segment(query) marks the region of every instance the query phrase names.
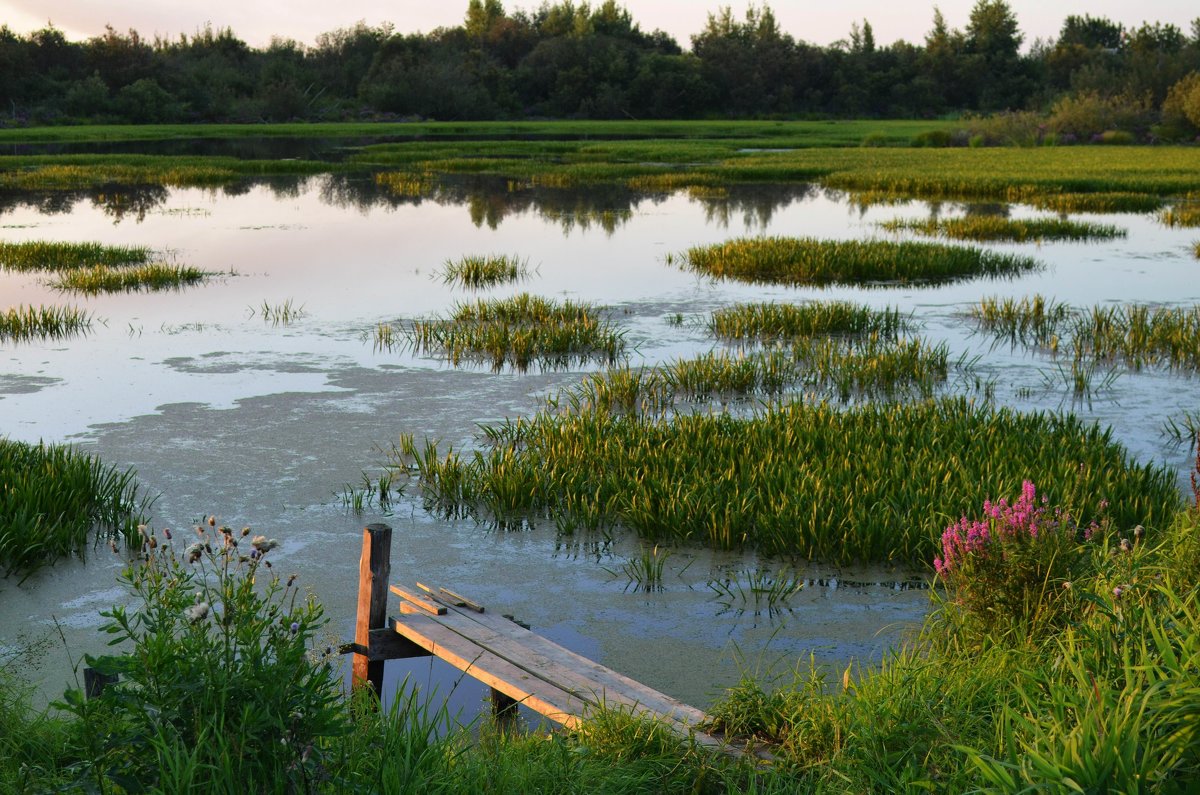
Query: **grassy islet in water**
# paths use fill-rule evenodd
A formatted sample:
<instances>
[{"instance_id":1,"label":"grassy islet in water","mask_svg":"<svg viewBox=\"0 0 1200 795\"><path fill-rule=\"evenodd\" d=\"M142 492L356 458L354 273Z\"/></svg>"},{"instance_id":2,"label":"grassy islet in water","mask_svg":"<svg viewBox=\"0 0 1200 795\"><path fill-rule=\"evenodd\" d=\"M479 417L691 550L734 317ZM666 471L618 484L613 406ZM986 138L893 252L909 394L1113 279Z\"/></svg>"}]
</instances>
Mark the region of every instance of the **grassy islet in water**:
<instances>
[{"instance_id":1,"label":"grassy islet in water","mask_svg":"<svg viewBox=\"0 0 1200 795\"><path fill-rule=\"evenodd\" d=\"M960 218L915 220L894 220L881 223L881 228L891 232L910 231L926 236L985 242L998 241L1011 242L1068 240L1072 241L1095 240L1107 240L1126 236L1126 231L1112 225L1082 222L1056 218L1030 219L1013 219L994 216L968 216Z\"/></svg>"},{"instance_id":2,"label":"grassy islet in water","mask_svg":"<svg viewBox=\"0 0 1200 795\"><path fill-rule=\"evenodd\" d=\"M721 279L794 285L869 285L885 283L941 283L983 276L998 277L1017 274L1038 268L1038 262L1027 257L1002 254L975 248L920 242L863 241L853 240L840 241L783 237L737 238L722 244L692 247L681 258L688 268Z\"/></svg>"}]
</instances>

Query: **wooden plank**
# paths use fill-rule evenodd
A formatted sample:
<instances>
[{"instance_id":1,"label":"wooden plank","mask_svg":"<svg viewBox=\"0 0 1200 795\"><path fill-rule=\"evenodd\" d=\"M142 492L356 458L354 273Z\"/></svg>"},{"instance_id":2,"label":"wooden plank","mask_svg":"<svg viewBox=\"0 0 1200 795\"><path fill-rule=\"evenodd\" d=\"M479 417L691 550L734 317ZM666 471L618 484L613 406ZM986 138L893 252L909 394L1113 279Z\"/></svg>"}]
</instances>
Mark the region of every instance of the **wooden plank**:
<instances>
[{"instance_id":1,"label":"wooden plank","mask_svg":"<svg viewBox=\"0 0 1200 795\"><path fill-rule=\"evenodd\" d=\"M570 728L578 727L585 703L563 689L554 686L482 648L441 624L438 618L425 614L413 614L394 621L395 630L421 647L492 688L543 715Z\"/></svg>"},{"instance_id":2,"label":"wooden plank","mask_svg":"<svg viewBox=\"0 0 1200 795\"><path fill-rule=\"evenodd\" d=\"M439 587L435 591L434 587L417 582L416 586L427 593L433 599L450 607L464 607L478 613L485 613L485 608L481 605L448 589Z\"/></svg>"},{"instance_id":3,"label":"wooden plank","mask_svg":"<svg viewBox=\"0 0 1200 795\"><path fill-rule=\"evenodd\" d=\"M355 641L360 647L370 648L370 630L386 626L387 581L390 575L390 551L392 528L383 524L374 524L364 527L360 559ZM382 660L371 660L368 655L354 654L352 668L352 685L358 688L368 683L378 697L381 693L384 669Z\"/></svg>"},{"instance_id":4,"label":"wooden plank","mask_svg":"<svg viewBox=\"0 0 1200 795\"><path fill-rule=\"evenodd\" d=\"M690 726L702 723L707 717L702 711L565 648L508 620L489 614L473 614L451 608L457 614L552 660L560 667L583 675L592 685L593 690L601 688L607 692L620 693L641 705L643 710L674 719Z\"/></svg>"},{"instance_id":5,"label":"wooden plank","mask_svg":"<svg viewBox=\"0 0 1200 795\"><path fill-rule=\"evenodd\" d=\"M460 605L477 613L481 614L485 612L484 606L477 603L446 588L438 588L441 593L460 603Z\"/></svg>"},{"instance_id":6,"label":"wooden plank","mask_svg":"<svg viewBox=\"0 0 1200 795\"><path fill-rule=\"evenodd\" d=\"M390 587L391 592L413 604L434 615L443 615L448 611L446 607L435 603L414 592L400 586L392 584Z\"/></svg>"},{"instance_id":7,"label":"wooden plank","mask_svg":"<svg viewBox=\"0 0 1200 795\"><path fill-rule=\"evenodd\" d=\"M460 634L467 640L526 671L530 674L571 693L590 707L604 706L625 708L635 712L649 712L687 728L687 722L682 720L659 699L649 704L639 695L630 695L625 688L613 688L582 671L575 664L564 664L560 655L547 655L545 647L535 648L495 632L473 621L457 611L452 610L448 614L437 619L440 624ZM565 650L547 641L561 651ZM598 664L589 661L593 667Z\"/></svg>"}]
</instances>

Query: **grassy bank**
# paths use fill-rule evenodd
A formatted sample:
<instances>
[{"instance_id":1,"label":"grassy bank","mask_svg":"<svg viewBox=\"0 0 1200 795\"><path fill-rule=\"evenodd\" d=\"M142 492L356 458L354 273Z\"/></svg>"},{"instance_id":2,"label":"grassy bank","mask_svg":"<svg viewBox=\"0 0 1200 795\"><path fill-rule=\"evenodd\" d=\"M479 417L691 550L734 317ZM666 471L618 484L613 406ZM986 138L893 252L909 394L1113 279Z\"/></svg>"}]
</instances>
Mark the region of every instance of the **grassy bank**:
<instances>
[{"instance_id":1,"label":"grassy bank","mask_svg":"<svg viewBox=\"0 0 1200 795\"><path fill-rule=\"evenodd\" d=\"M1090 525L1045 502L1029 483L967 510L985 530L944 569L934 596L936 609L918 636L879 663L830 672L802 662L761 678L747 676L710 709L711 727L768 749L775 761L768 767L708 754L658 723L611 711L593 715L576 731L548 734L499 731L489 723L451 728L445 709L404 683L387 711L373 711L362 698L345 699L321 635L326 621L319 602L302 594L302 584L268 568L275 540L210 524L175 550L169 530L152 534L160 542L122 576L129 603L101 614L116 644L109 655L88 662L122 678L96 699L70 689L52 713L31 711L5 654L0 672L0 790L38 793L63 791L344 792L758 793L1053 790L1183 792L1200 772L1200 591L1200 512L1182 507L1153 532L1107 516ZM951 531L969 522L965 516L942 535L945 555Z\"/></svg>"}]
</instances>

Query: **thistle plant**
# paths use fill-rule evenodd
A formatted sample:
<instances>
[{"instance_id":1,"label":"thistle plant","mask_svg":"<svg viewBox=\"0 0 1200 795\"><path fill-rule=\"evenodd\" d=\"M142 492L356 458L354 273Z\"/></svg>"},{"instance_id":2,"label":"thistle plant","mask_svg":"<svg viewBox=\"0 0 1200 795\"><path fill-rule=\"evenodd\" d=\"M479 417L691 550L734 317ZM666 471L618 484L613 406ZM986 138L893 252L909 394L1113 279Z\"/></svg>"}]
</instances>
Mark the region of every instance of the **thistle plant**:
<instances>
[{"instance_id":1,"label":"thistle plant","mask_svg":"<svg viewBox=\"0 0 1200 795\"><path fill-rule=\"evenodd\" d=\"M331 655L312 652L313 639L326 622L321 606L297 586L295 574L283 579L272 570L271 555L279 541L221 527L212 518L185 541L144 528L144 555L120 577L132 602L101 613L111 645L126 645L125 653L86 660L96 670L121 677L97 699L84 701L77 691L68 693L65 706L83 719L96 745L80 780L105 792L107 782L120 783L126 790L209 791L314 791L325 775L322 740L348 728Z\"/></svg>"},{"instance_id":2,"label":"thistle plant","mask_svg":"<svg viewBox=\"0 0 1200 795\"><path fill-rule=\"evenodd\" d=\"M1058 625L1066 613L1073 581L1089 572L1092 557L1088 542L1106 537L1109 523L1102 515L1108 503L1101 501L1097 519L1081 527L1068 510L1050 504L1048 496L1038 496L1034 484L1026 479L1018 499L984 500L981 519L964 517L947 527L941 538L941 555L934 558L934 567L966 620L985 632L1015 628L1033 633L1041 627Z\"/></svg>"}]
</instances>

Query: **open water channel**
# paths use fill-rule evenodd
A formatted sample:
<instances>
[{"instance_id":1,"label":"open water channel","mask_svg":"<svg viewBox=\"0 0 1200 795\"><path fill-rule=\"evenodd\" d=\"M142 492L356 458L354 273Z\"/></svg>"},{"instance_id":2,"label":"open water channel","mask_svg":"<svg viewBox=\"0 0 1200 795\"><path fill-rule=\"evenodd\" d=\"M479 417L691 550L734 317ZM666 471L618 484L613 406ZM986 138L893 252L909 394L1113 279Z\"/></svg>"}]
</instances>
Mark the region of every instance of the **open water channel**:
<instances>
[{"instance_id":1,"label":"open water channel","mask_svg":"<svg viewBox=\"0 0 1200 795\"><path fill-rule=\"evenodd\" d=\"M560 643L700 708L744 671L784 673L811 658L838 674L850 661L875 662L917 627L930 606L924 571L800 565L806 587L776 610L723 596L713 583L747 583L756 570L776 572L793 563L686 548L672 551L661 592L639 592L618 569L640 549L635 538L559 538L551 525L506 533L430 515L409 498L386 512L352 513L340 497L346 484L357 485L402 431L471 448L477 424L532 413L546 394L578 380L580 372L514 373L462 367L373 346L376 325L445 313L456 301L521 292L600 303L626 331L633 363L654 364L713 348L704 326L709 311L741 301L846 299L913 312L925 336L976 362L973 374L992 383L995 401L1025 409L1075 410L1104 422L1141 461L1164 461L1185 477L1191 454L1163 437L1163 423L1200 407L1198 379L1164 372L1124 373L1084 404L1074 404L1052 361L974 336L964 310L984 296L1044 295L1082 307L1113 302L1189 305L1200 299L1192 232L1166 229L1149 215L1088 217L1129 230L1116 242L1005 246L1043 261L1045 269L1008 281L977 280L935 287L800 289L715 283L671 265L667 255L694 245L759 234L851 238L886 235L875 224L891 218L981 212L1037 215L1023 207L906 204L862 209L840 194L806 186L733 188L723 198L631 194L621 189L509 191L501 181L452 184L425 198L393 198L367 177L322 176L246 183L229 189L157 189L0 197L0 237L150 246L178 261L225 274L202 286L179 291L82 297L51 291L40 276L0 272L0 308L39 303L81 306L101 320L88 335L67 341L0 345L0 433L16 440L72 443L118 467L134 467L154 503L152 525L187 528L207 515L281 539L275 570L296 573L326 606L332 636L351 636L362 526L380 520L394 526L393 579L441 584L521 619ZM62 561L23 582L0 580L0 648L49 636L54 642L31 674L47 699L58 695L71 675L68 658L104 649L98 611L124 598L115 580L125 560L101 546L84 561ZM445 285L434 273L448 258L502 252L526 258L536 273L524 283L476 293ZM482 688L427 660L389 663L389 687L407 675L469 714L482 703ZM303 310L292 322L274 324L261 317L263 303Z\"/></svg>"}]
</instances>

